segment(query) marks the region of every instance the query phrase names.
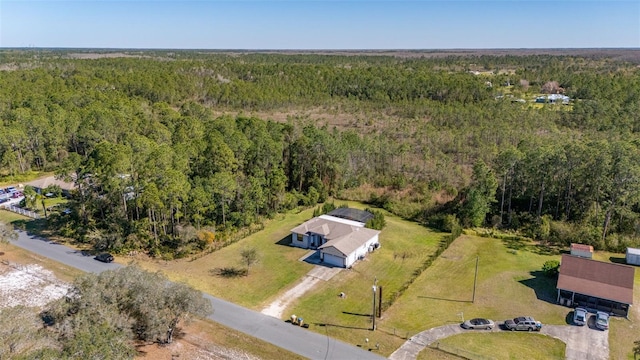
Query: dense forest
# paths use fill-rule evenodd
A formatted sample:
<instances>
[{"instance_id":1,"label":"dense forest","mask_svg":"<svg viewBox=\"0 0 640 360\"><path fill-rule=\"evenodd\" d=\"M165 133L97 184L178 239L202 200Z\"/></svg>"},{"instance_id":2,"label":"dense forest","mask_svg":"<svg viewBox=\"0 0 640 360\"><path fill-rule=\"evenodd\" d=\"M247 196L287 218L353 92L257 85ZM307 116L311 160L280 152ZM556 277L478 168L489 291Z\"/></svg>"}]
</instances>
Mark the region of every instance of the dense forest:
<instances>
[{"instance_id":1,"label":"dense forest","mask_svg":"<svg viewBox=\"0 0 640 360\"><path fill-rule=\"evenodd\" d=\"M0 55L0 161L3 177L35 171L52 171L78 185L72 196L73 214L48 221L63 235L118 253L141 249L155 255L182 256L208 248L238 229L248 228L280 212L300 206L312 206L331 197L362 200L409 218L446 229L459 222L461 226L495 228L561 244L577 241L616 251L640 242L640 136L640 69L633 64L598 56L567 55L406 57L371 55L265 54L176 51L128 51L117 54L80 54L71 50L3 50ZM553 92L571 97L569 104L535 103L535 98Z\"/></svg>"}]
</instances>

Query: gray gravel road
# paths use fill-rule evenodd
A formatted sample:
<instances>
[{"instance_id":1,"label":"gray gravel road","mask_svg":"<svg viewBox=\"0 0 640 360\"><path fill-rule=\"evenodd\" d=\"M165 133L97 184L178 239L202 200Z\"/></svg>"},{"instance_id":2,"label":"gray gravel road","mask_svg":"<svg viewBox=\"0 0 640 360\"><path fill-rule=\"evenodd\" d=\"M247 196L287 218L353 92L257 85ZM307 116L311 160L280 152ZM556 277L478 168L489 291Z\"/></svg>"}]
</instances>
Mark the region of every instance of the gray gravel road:
<instances>
[{"instance_id":1,"label":"gray gravel road","mask_svg":"<svg viewBox=\"0 0 640 360\"><path fill-rule=\"evenodd\" d=\"M379 355L328 337L290 324L283 321L214 297L207 294L203 295L212 302L214 309L214 314L209 317L214 321L310 359L384 359ZM19 237L13 244L32 252L49 258L84 271L98 273L103 271L120 267L121 265L114 263L105 264L66 246L54 243L48 240L29 235L24 232L19 232Z\"/></svg>"}]
</instances>

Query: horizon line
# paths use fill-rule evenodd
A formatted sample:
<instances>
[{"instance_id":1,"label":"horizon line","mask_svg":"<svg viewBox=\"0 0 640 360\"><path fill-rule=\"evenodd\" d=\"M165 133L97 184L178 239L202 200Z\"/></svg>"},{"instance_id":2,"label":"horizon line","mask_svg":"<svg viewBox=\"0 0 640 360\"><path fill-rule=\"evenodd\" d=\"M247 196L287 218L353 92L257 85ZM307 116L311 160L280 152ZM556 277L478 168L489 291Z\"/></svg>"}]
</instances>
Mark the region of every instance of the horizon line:
<instances>
[{"instance_id":1,"label":"horizon line","mask_svg":"<svg viewBox=\"0 0 640 360\"><path fill-rule=\"evenodd\" d=\"M5 46L0 46L0 50L124 50L147 51L229 51L246 52L289 51L312 52L324 51L333 52L357 51L364 52L398 52L403 51L416 52L425 51L429 52L440 51L493 51L498 50L502 51L507 50L640 50L640 47L539 47L523 47L469 48L353 48L335 49L327 48L307 49L285 48L181 48L161 47L157 48L149 47L148 48L142 47L47 47L27 46L19 47Z\"/></svg>"}]
</instances>

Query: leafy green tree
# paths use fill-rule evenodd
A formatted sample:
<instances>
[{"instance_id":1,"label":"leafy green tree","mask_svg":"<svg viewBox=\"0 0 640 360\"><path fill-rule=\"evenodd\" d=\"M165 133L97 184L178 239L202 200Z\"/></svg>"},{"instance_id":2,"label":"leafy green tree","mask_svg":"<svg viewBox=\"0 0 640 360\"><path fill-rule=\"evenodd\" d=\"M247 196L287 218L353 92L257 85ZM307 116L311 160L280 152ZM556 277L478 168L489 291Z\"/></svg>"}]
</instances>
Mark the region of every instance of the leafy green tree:
<instances>
[{"instance_id":1,"label":"leafy green tree","mask_svg":"<svg viewBox=\"0 0 640 360\"><path fill-rule=\"evenodd\" d=\"M482 226L485 220L486 216L490 211L491 204L495 202L495 194L497 187L497 181L494 176L492 170L481 160L474 165L473 172L473 181L463 205L462 214L462 218L464 223L474 227Z\"/></svg>"},{"instance_id":2,"label":"leafy green tree","mask_svg":"<svg viewBox=\"0 0 640 360\"><path fill-rule=\"evenodd\" d=\"M373 214L373 218L367 221L365 225L366 228L369 228L377 230L382 230L386 225L386 221L384 215L381 211L373 209L368 208L364 210L367 211Z\"/></svg>"},{"instance_id":3,"label":"leafy green tree","mask_svg":"<svg viewBox=\"0 0 640 360\"><path fill-rule=\"evenodd\" d=\"M36 205L37 200L37 196L38 194L32 186L26 185L23 191L23 195L25 196L25 206L28 208L34 209Z\"/></svg>"},{"instance_id":4,"label":"leafy green tree","mask_svg":"<svg viewBox=\"0 0 640 360\"><path fill-rule=\"evenodd\" d=\"M559 271L560 263L558 260L547 260L543 265L542 269L546 276L551 277L555 276L557 275Z\"/></svg>"}]
</instances>

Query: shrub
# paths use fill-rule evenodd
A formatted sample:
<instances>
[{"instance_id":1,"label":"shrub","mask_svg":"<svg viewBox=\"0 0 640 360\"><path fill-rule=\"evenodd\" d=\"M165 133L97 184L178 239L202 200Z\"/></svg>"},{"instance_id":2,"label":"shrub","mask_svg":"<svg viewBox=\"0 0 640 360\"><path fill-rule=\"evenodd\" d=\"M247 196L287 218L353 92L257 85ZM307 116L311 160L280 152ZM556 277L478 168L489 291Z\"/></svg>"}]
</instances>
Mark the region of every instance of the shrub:
<instances>
[{"instance_id":1,"label":"shrub","mask_svg":"<svg viewBox=\"0 0 640 360\"><path fill-rule=\"evenodd\" d=\"M368 208L364 210L370 212L375 216L373 218L368 221L365 225L366 229L367 228L378 230L382 230L386 224L386 222L384 216L381 211L375 210Z\"/></svg>"},{"instance_id":2,"label":"shrub","mask_svg":"<svg viewBox=\"0 0 640 360\"><path fill-rule=\"evenodd\" d=\"M560 262L557 260L547 260L543 265L542 269L546 276L551 277L552 277L556 276L559 272Z\"/></svg>"}]
</instances>

